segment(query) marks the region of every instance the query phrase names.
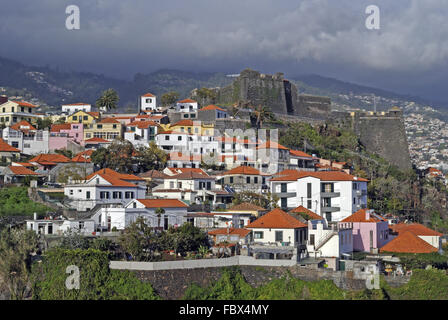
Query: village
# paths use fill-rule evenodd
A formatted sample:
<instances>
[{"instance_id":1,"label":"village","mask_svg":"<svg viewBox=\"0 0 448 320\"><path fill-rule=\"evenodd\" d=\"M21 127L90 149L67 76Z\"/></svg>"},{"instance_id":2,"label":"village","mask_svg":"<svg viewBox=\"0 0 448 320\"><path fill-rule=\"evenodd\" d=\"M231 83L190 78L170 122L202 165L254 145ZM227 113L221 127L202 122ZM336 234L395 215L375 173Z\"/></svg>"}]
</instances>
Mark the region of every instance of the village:
<instances>
[{"instance_id":1,"label":"village","mask_svg":"<svg viewBox=\"0 0 448 320\"><path fill-rule=\"evenodd\" d=\"M115 239L133 225L142 221L155 232L162 232L190 225L207 234L209 244L190 252L167 251L160 259L209 259L244 256L247 264L295 265L313 269L352 270L355 260L373 272L397 276L408 276L413 272L402 267L398 255L409 253L443 253L444 235L421 224L402 221L387 212L377 212L368 208L368 179L357 177L349 165L336 159L323 159L302 150L292 150L280 144L274 131L255 134L255 130L222 130L221 120L234 120L225 106L201 105L195 100L185 99L161 108L155 95L148 93L139 96L139 110L134 114L119 114L106 107L94 112L88 103L62 104L60 114L47 115L36 113L36 105L0 96L0 120L3 126L0 144L1 163L0 182L2 188L25 185L32 200L51 206L52 212L25 220L26 228L47 239L60 239L74 231L83 237ZM91 159L102 149L117 155L130 156L123 151L126 145L134 148L131 157L146 150L167 156L164 165L142 172L139 165L124 172L108 167L99 168ZM36 128L47 117L53 123L46 129ZM127 254L123 260L138 261L138 257Z\"/></svg>"}]
</instances>

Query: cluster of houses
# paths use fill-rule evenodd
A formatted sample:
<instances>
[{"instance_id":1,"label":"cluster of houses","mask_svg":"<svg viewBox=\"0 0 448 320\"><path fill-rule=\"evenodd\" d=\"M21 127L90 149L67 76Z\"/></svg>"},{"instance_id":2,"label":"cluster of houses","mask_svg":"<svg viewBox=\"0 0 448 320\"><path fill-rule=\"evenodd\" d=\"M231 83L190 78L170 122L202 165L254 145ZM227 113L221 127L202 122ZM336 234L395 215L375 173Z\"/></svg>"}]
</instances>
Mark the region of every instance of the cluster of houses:
<instances>
[{"instance_id":1,"label":"cluster of houses","mask_svg":"<svg viewBox=\"0 0 448 320\"><path fill-rule=\"evenodd\" d=\"M0 123L3 127L0 142L0 184L5 186L20 184L33 186L41 194L60 193L64 212L76 212L76 218L57 217L35 218L27 222L27 228L43 234L62 234L70 228L87 235L124 229L141 216L152 226L161 230L190 223L207 231L215 245L237 246L247 249L248 254L261 258L280 259L297 259L298 263L325 261L327 265L337 268L339 259L349 259L354 252L368 252L372 254L402 252L424 253L441 251L442 235L419 224L396 223L367 208L367 179L355 176L347 163L323 159L299 150L290 149L263 135L238 134L232 135L222 131L223 121L233 120L224 107L210 105L200 108L198 102L190 99L181 100L169 107L159 107L155 95L148 93L140 96L139 111L135 114L116 114L101 110L93 112L90 103L65 104L59 115L43 115L35 112L37 107L28 103L0 97ZM135 146L149 146L152 142L168 154L168 163L163 170L124 174L111 169L95 167L91 159L92 153L99 148L107 148L118 137L127 140ZM264 207L242 201L234 205L234 199L244 191L271 199L271 205ZM53 123L49 129L37 129L37 119L50 117ZM71 150L74 156L70 158L54 151Z\"/></svg>"}]
</instances>

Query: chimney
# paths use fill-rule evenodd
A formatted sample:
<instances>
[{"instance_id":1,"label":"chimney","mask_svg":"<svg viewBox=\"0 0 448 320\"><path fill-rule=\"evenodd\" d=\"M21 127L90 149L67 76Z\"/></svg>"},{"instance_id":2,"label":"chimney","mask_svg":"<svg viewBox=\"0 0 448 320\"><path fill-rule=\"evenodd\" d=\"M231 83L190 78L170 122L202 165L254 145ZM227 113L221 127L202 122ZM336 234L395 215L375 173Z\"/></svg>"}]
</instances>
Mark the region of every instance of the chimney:
<instances>
[{"instance_id":1,"label":"chimney","mask_svg":"<svg viewBox=\"0 0 448 320\"><path fill-rule=\"evenodd\" d=\"M370 218L370 210L366 210L365 212L366 216L366 220L369 220Z\"/></svg>"},{"instance_id":2,"label":"chimney","mask_svg":"<svg viewBox=\"0 0 448 320\"><path fill-rule=\"evenodd\" d=\"M35 211L33 215L34 220L37 220L37 214Z\"/></svg>"},{"instance_id":3,"label":"chimney","mask_svg":"<svg viewBox=\"0 0 448 320\"><path fill-rule=\"evenodd\" d=\"M0 95L0 105L5 103L8 102L8 97L5 95Z\"/></svg>"}]
</instances>

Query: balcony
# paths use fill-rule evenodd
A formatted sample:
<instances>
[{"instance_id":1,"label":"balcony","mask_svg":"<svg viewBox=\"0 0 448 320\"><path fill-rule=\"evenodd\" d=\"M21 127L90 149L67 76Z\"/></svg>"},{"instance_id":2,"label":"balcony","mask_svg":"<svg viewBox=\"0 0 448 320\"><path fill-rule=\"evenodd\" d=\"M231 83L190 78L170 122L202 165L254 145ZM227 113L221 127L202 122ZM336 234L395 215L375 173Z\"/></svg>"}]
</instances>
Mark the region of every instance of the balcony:
<instances>
[{"instance_id":1,"label":"balcony","mask_svg":"<svg viewBox=\"0 0 448 320\"><path fill-rule=\"evenodd\" d=\"M340 197L340 192L321 192L321 197L324 198L329 198Z\"/></svg>"},{"instance_id":2,"label":"balcony","mask_svg":"<svg viewBox=\"0 0 448 320\"><path fill-rule=\"evenodd\" d=\"M367 194L367 190L356 190L356 196L366 196Z\"/></svg>"},{"instance_id":3,"label":"balcony","mask_svg":"<svg viewBox=\"0 0 448 320\"><path fill-rule=\"evenodd\" d=\"M296 197L297 193L295 192L280 192L275 194L280 198L285 198Z\"/></svg>"},{"instance_id":4,"label":"balcony","mask_svg":"<svg viewBox=\"0 0 448 320\"><path fill-rule=\"evenodd\" d=\"M327 213L336 212L340 211L340 207L322 207L321 210L322 212Z\"/></svg>"}]
</instances>

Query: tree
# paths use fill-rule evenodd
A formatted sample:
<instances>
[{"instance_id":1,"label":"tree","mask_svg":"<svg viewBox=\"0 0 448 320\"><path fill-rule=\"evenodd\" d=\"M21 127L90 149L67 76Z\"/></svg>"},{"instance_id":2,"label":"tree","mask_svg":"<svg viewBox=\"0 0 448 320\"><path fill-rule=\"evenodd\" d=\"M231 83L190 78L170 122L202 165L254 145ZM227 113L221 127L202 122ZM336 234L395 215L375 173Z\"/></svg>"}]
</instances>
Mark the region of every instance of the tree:
<instances>
[{"instance_id":1,"label":"tree","mask_svg":"<svg viewBox=\"0 0 448 320\"><path fill-rule=\"evenodd\" d=\"M163 106L169 106L174 104L175 103L179 100L179 93L178 93L174 91L169 91L171 92L164 93L161 97L161 102Z\"/></svg>"},{"instance_id":2,"label":"tree","mask_svg":"<svg viewBox=\"0 0 448 320\"><path fill-rule=\"evenodd\" d=\"M215 90L204 87L203 88L197 89L196 92L197 97L199 98L202 106L203 106L208 103L212 103L212 104L216 102L217 95Z\"/></svg>"},{"instance_id":3,"label":"tree","mask_svg":"<svg viewBox=\"0 0 448 320\"><path fill-rule=\"evenodd\" d=\"M11 299L18 300L25 298L26 295L31 286L31 254L37 250L38 244L38 239L36 233L30 230L16 229L4 229L0 235L0 278L6 285L11 296Z\"/></svg>"},{"instance_id":4,"label":"tree","mask_svg":"<svg viewBox=\"0 0 448 320\"><path fill-rule=\"evenodd\" d=\"M61 149L59 149L55 150L55 153L63 155L68 158L70 159L73 158L73 153L72 151L65 148Z\"/></svg>"},{"instance_id":5,"label":"tree","mask_svg":"<svg viewBox=\"0 0 448 320\"><path fill-rule=\"evenodd\" d=\"M100 148L92 153L91 157L91 161L97 166L101 168L109 168L116 171L128 173L133 171L133 166L136 162L135 158L136 154L132 143L126 140L122 139L115 139L110 145L107 149L104 148Z\"/></svg>"},{"instance_id":6,"label":"tree","mask_svg":"<svg viewBox=\"0 0 448 320\"><path fill-rule=\"evenodd\" d=\"M136 153L135 160L139 170L145 172L149 170L159 170L165 168L165 165L168 159L168 155L163 150L158 147L154 141L151 141L148 147L141 146L137 148Z\"/></svg>"},{"instance_id":7,"label":"tree","mask_svg":"<svg viewBox=\"0 0 448 320\"><path fill-rule=\"evenodd\" d=\"M52 122L51 118L47 117L43 118L38 118L36 122L37 126L37 129L42 130L51 128Z\"/></svg>"},{"instance_id":8,"label":"tree","mask_svg":"<svg viewBox=\"0 0 448 320\"><path fill-rule=\"evenodd\" d=\"M97 108L102 109L104 109L108 111L112 109L116 109L119 98L118 94L115 90L110 88L102 92L102 93L101 97L97 99L96 104Z\"/></svg>"},{"instance_id":9,"label":"tree","mask_svg":"<svg viewBox=\"0 0 448 320\"><path fill-rule=\"evenodd\" d=\"M159 207L159 208L156 209L155 212L157 216L158 220L158 228L160 228L161 216L161 215L165 213L165 210L164 209Z\"/></svg>"},{"instance_id":10,"label":"tree","mask_svg":"<svg viewBox=\"0 0 448 320\"><path fill-rule=\"evenodd\" d=\"M125 253L129 254L132 260L137 261L150 261L154 258L154 254L159 248L159 236L155 233L153 228L148 225L143 217L138 217L135 222L131 223L124 231L119 237L118 242Z\"/></svg>"},{"instance_id":11,"label":"tree","mask_svg":"<svg viewBox=\"0 0 448 320\"><path fill-rule=\"evenodd\" d=\"M254 110L255 120L256 118L256 124L258 129L261 128L262 124L265 119L273 117L272 116L272 114L268 108L264 106L260 105Z\"/></svg>"}]
</instances>

